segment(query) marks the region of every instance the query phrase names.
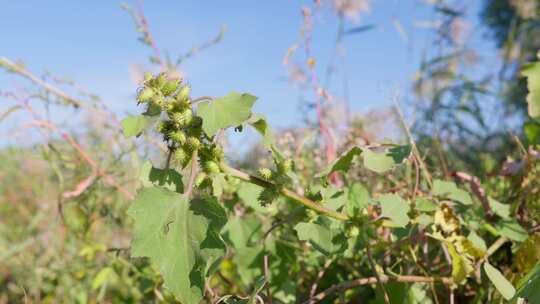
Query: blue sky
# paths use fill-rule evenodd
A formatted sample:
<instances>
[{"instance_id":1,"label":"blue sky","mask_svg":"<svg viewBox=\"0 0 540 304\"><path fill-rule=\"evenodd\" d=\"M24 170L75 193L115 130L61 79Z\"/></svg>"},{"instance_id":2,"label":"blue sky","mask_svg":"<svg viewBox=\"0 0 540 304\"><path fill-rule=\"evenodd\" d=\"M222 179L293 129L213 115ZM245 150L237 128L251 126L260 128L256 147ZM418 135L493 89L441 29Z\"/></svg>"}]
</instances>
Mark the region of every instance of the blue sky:
<instances>
[{"instance_id":1,"label":"blue sky","mask_svg":"<svg viewBox=\"0 0 540 304\"><path fill-rule=\"evenodd\" d=\"M246 91L260 97L255 110L265 113L272 125L278 127L297 125L301 116L297 110L301 92L286 81L287 70L281 63L288 48L298 40L302 17L300 11L302 5L311 1L274 0L270 1L179 1L145 1L144 8L158 47L175 57L216 35L222 25L228 26L222 42L188 60L182 67L188 81L193 85L193 96L207 95L220 96L232 91ZM5 1L0 12L0 56L23 60L30 70L38 74L47 69L57 76L70 78L87 90L100 95L105 102L121 116L136 111L133 101L136 86L130 75L130 65L142 64L148 67L147 60L150 51L140 44L131 19L117 1L51 1ZM411 79L418 66L422 51L429 47L430 31L416 26L417 22L433 19L432 10L420 0L372 0L370 11L361 15L356 23L347 21L348 28L370 24L376 25L372 31L346 37L345 43L351 107L355 111L365 112L371 109L391 104L389 96L396 92L405 95L409 89ZM313 41L313 52L318 61L319 73L323 73L332 53L338 23L337 18L328 11L317 16ZM27 84L19 79L0 75L0 91ZM397 19L408 37L405 41L394 25ZM477 7L472 7L470 20L476 23ZM334 87L340 93L338 81ZM0 110L7 106L3 100Z\"/></svg>"}]
</instances>

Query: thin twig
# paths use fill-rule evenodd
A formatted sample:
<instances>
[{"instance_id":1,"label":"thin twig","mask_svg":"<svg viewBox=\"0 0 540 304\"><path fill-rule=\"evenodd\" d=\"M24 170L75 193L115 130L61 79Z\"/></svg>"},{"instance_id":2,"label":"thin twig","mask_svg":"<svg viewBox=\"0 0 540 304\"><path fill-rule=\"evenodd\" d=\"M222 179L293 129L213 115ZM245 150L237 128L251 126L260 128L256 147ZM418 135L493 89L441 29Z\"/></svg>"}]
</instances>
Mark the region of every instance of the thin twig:
<instances>
[{"instance_id":1,"label":"thin twig","mask_svg":"<svg viewBox=\"0 0 540 304\"><path fill-rule=\"evenodd\" d=\"M319 272L315 280L315 281L311 287L310 292L310 298L313 298L315 295L317 291L318 285L320 281L324 275L326 271L332 263L333 261L333 259L328 259L323 266L323 267ZM313 304L314 302L310 303Z\"/></svg>"},{"instance_id":2,"label":"thin twig","mask_svg":"<svg viewBox=\"0 0 540 304\"><path fill-rule=\"evenodd\" d=\"M272 297L270 283L269 285L270 279L269 264L268 259L268 255L265 255L264 258L264 273L266 282L265 286L266 285L267 300L269 304L272 304Z\"/></svg>"},{"instance_id":3,"label":"thin twig","mask_svg":"<svg viewBox=\"0 0 540 304\"><path fill-rule=\"evenodd\" d=\"M383 294L383 297L386 304L390 304L390 302L389 297L382 280L381 277L377 271L375 263L372 256L371 247L369 243L369 240L366 236L366 249L369 263L373 273L374 274L377 281L377 283Z\"/></svg>"},{"instance_id":4,"label":"thin twig","mask_svg":"<svg viewBox=\"0 0 540 304\"><path fill-rule=\"evenodd\" d=\"M485 216L488 221L492 221L495 215L491 208L488 197L487 198L486 192L481 185L478 177L468 174L464 172L453 172L450 174L458 179L462 182L468 182L473 192L479 199L483 207Z\"/></svg>"},{"instance_id":5,"label":"thin twig","mask_svg":"<svg viewBox=\"0 0 540 304\"><path fill-rule=\"evenodd\" d=\"M55 125L53 123L46 121L41 121L36 120L29 124L59 132L62 137L77 151L80 155L94 170L98 176L102 176L108 184L115 188L130 200L134 198L133 194L122 186L110 175L98 165L96 161L91 158L85 151L68 133L61 130Z\"/></svg>"},{"instance_id":6,"label":"thin twig","mask_svg":"<svg viewBox=\"0 0 540 304\"><path fill-rule=\"evenodd\" d=\"M194 150L192 154L191 161L190 177L189 179L187 191L185 193L186 196L189 197L193 191L194 183L197 174L198 168L198 163L197 159L198 155L197 150Z\"/></svg>"},{"instance_id":7,"label":"thin twig","mask_svg":"<svg viewBox=\"0 0 540 304\"><path fill-rule=\"evenodd\" d=\"M290 199L295 202L303 205L309 208L322 214L339 220L346 221L349 219L346 215L341 213L334 210L329 209L325 207L321 203L317 203L293 191L286 188L280 188L279 191L282 195ZM221 167L224 172L232 176L240 179L247 182L266 188L277 187L273 183L231 167L222 162Z\"/></svg>"}]
</instances>

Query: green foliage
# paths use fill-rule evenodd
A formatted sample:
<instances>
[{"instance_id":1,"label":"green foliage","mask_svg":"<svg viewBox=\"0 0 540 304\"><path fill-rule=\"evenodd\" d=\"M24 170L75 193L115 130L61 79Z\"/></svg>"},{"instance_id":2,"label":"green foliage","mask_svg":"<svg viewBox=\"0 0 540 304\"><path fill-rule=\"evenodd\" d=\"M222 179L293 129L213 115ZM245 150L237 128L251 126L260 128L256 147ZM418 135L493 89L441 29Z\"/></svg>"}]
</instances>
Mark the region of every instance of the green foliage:
<instances>
[{"instance_id":1,"label":"green foliage","mask_svg":"<svg viewBox=\"0 0 540 304\"><path fill-rule=\"evenodd\" d=\"M446 197L453 200L465 205L469 205L473 204L472 199L469 193L464 190L458 188L455 183L446 181L438 180L433 181L433 187L432 191L433 195L439 196Z\"/></svg>"},{"instance_id":2,"label":"green foliage","mask_svg":"<svg viewBox=\"0 0 540 304\"><path fill-rule=\"evenodd\" d=\"M164 73L146 73L136 96L142 114L128 117L119 125L105 119L70 141L68 132L27 149L2 152L4 166L0 175L0 197L9 203L1 205L0 238L0 267L7 276L0 276L0 300L15 303L27 300L46 303L255 303L259 302L292 303L306 302L385 303L386 292L391 303L447 303L452 292L456 303L481 303L523 298L534 304L539 301L539 195L538 120L529 119L515 138L492 132L481 96L492 93L486 81L470 80L458 67L463 49L425 63L416 87L420 98L430 102L420 122L430 122L408 129L406 119L401 117L409 145L377 144L378 134L370 134L352 118L346 129L335 128L327 103L322 103L320 122L328 122L327 130L308 119L306 126L274 133L263 115L251 112L257 97L249 94L232 93L220 98L191 98L191 87L174 72L175 64L154 54L151 59ZM261 135L261 143L239 161L224 152L229 145L227 128L241 131L249 125ZM434 4L445 18L439 29L442 34L462 13L440 1ZM529 108L535 111L537 62L524 69L530 85ZM143 43L154 48L152 38L145 27L145 20L132 11ZM0 59L1 67L29 78L23 66ZM474 172L479 177L466 185L454 171ZM53 103L41 88L29 95ZM62 103L89 106L74 99L60 96ZM326 140L326 133L334 135L337 146ZM104 110L98 105L89 112L93 115ZM391 120L389 115L382 118L385 124ZM62 221L58 221L57 210L61 210ZM141 163L140 157L154 160ZM487 150L498 145L505 149ZM356 165L361 156L364 165Z\"/></svg>"},{"instance_id":3,"label":"green foliage","mask_svg":"<svg viewBox=\"0 0 540 304\"><path fill-rule=\"evenodd\" d=\"M336 160L331 164L325 168L322 172L317 175L322 177L326 180L331 173L335 172L342 171L347 171L350 169L353 162L355 158L362 153L361 149L357 147L353 147L342 155Z\"/></svg>"},{"instance_id":4,"label":"green foliage","mask_svg":"<svg viewBox=\"0 0 540 304\"><path fill-rule=\"evenodd\" d=\"M515 294L515 298L521 298L525 299L530 303L534 303L540 301L540 262L538 262L536 266L528 273L521 279L517 285L517 290Z\"/></svg>"},{"instance_id":5,"label":"green foliage","mask_svg":"<svg viewBox=\"0 0 540 304\"><path fill-rule=\"evenodd\" d=\"M213 102L202 102L198 107L198 113L203 120L203 131L210 137L214 136L218 130L240 125L250 118L251 114L251 109L256 99L255 96L248 94L241 94L234 92L226 96L212 101Z\"/></svg>"},{"instance_id":6,"label":"green foliage","mask_svg":"<svg viewBox=\"0 0 540 304\"><path fill-rule=\"evenodd\" d=\"M408 213L410 210L410 203L402 198L395 194L384 194L377 200L380 202L382 209L381 215L391 220L393 226L400 227L405 227L409 222L409 218Z\"/></svg>"},{"instance_id":7,"label":"green foliage","mask_svg":"<svg viewBox=\"0 0 540 304\"><path fill-rule=\"evenodd\" d=\"M134 136L138 136L151 124L152 120L149 116L143 115L137 115L135 116L130 116L122 120L122 125L124 133L124 136L129 137Z\"/></svg>"},{"instance_id":8,"label":"green foliage","mask_svg":"<svg viewBox=\"0 0 540 304\"><path fill-rule=\"evenodd\" d=\"M537 63L531 63L527 65L523 68L522 73L527 79L527 87L529 91L527 96L528 108L528 112L531 117L536 118L540 118L540 63L536 62ZM540 53L538 56L540 57Z\"/></svg>"},{"instance_id":9,"label":"green foliage","mask_svg":"<svg viewBox=\"0 0 540 304\"><path fill-rule=\"evenodd\" d=\"M184 196L160 188L145 188L139 192L128 213L135 221L135 229L131 252L133 257L148 257L153 265L162 273L166 287L170 289L177 298L184 303L197 303L202 299L204 291L204 277L208 275L214 263L224 255L224 244L218 234L226 221L224 210L214 201L205 199L190 201Z\"/></svg>"},{"instance_id":10,"label":"green foliage","mask_svg":"<svg viewBox=\"0 0 540 304\"><path fill-rule=\"evenodd\" d=\"M487 262L484 262L483 268L487 276L497 289L503 296L507 301L513 298L516 291L512 285L500 272L500 271Z\"/></svg>"},{"instance_id":11,"label":"green foliage","mask_svg":"<svg viewBox=\"0 0 540 304\"><path fill-rule=\"evenodd\" d=\"M409 144L404 146L395 146L385 150L381 152L372 151L371 149L364 149L364 166L369 169L375 172L379 173L383 173L391 169L396 165L402 163L404 159L408 158L411 152L411 147Z\"/></svg>"}]
</instances>

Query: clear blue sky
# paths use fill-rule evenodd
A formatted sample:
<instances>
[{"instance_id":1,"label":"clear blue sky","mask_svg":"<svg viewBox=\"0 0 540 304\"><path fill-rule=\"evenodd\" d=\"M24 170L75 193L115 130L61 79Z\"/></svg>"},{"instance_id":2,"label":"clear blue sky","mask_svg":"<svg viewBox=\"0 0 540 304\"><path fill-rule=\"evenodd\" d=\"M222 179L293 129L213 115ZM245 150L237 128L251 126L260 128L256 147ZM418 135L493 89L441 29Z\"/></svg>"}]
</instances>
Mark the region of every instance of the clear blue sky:
<instances>
[{"instance_id":1,"label":"clear blue sky","mask_svg":"<svg viewBox=\"0 0 540 304\"><path fill-rule=\"evenodd\" d=\"M146 1L143 6L159 48L168 51L173 58L215 35L224 24L228 29L222 42L190 59L182 67L188 80L192 84L194 96L205 95L220 96L232 91L247 91L259 97L256 110L266 114L273 126L282 127L296 124L300 116L297 111L300 92L286 81L287 70L282 64L283 57L289 47L298 40L302 19L300 7L312 1L273 0L269 1ZM136 111L133 101L136 86L130 76L129 65L145 63L149 50L138 43L132 20L116 1L52 1L3 1L0 13L0 56L23 60L32 71L38 74L47 69L56 75L70 77L84 88L101 96L106 103L122 116L126 113ZM418 66L422 51L429 47L430 31L416 26L417 22L434 19L430 8L420 0L373 0L369 12L361 15L357 23L348 22L347 27L371 24L376 26L374 30L346 37L347 63L346 72L349 78L350 102L353 110L362 112L391 103L389 96L397 90L403 94L409 90L410 80ZM314 54L321 74L332 52L338 21L331 13L324 13L316 20L313 44ZM26 85L24 81L0 74L0 90ZM396 29L394 20L399 21L408 37L406 42ZM470 22L476 22L478 7L472 7ZM5 100L0 103L0 110L5 108Z\"/></svg>"}]
</instances>

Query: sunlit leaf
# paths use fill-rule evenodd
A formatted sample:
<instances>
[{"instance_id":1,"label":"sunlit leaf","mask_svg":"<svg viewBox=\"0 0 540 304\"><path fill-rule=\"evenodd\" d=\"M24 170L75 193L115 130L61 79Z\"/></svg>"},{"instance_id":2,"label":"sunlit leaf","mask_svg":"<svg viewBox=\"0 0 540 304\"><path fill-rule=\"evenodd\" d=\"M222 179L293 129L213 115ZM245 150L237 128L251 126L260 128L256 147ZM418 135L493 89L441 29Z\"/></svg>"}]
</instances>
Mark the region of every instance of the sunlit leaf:
<instances>
[{"instance_id":1,"label":"sunlit leaf","mask_svg":"<svg viewBox=\"0 0 540 304\"><path fill-rule=\"evenodd\" d=\"M204 292L204 282L203 278L210 267L220 257L215 254L224 255L224 245L218 236L216 238L216 230L220 229L226 219L220 205L208 200L198 200L191 204L185 196L160 188L153 187L151 188L143 188L139 193L127 212L135 221L134 236L131 248L131 256L136 257L148 257L153 265L163 276L165 286L183 303L197 303L202 299Z\"/></svg>"},{"instance_id":2,"label":"sunlit leaf","mask_svg":"<svg viewBox=\"0 0 540 304\"><path fill-rule=\"evenodd\" d=\"M364 161L364 166L370 170L379 173L383 173L391 169L396 165L400 164L407 158L408 158L411 152L411 145L404 145L402 146L395 146L381 152L371 150L366 148L363 155Z\"/></svg>"},{"instance_id":3,"label":"sunlit leaf","mask_svg":"<svg viewBox=\"0 0 540 304\"><path fill-rule=\"evenodd\" d=\"M175 170L171 168L166 170L153 167L151 163L148 161L143 164L140 170L140 178L143 185L145 187L159 186L172 191L180 193L183 193L184 189L182 175Z\"/></svg>"},{"instance_id":4,"label":"sunlit leaf","mask_svg":"<svg viewBox=\"0 0 540 304\"><path fill-rule=\"evenodd\" d=\"M489 279L504 298L508 300L512 299L516 291L513 285L505 278L501 272L486 261L483 266L484 270L486 274Z\"/></svg>"},{"instance_id":5,"label":"sunlit leaf","mask_svg":"<svg viewBox=\"0 0 540 304\"><path fill-rule=\"evenodd\" d=\"M528 112L531 117L535 118L540 117L540 63L538 62L526 64L522 70L522 74L527 78L527 87L529 91L527 96L528 108Z\"/></svg>"},{"instance_id":6,"label":"sunlit leaf","mask_svg":"<svg viewBox=\"0 0 540 304\"><path fill-rule=\"evenodd\" d=\"M454 182L445 181L439 180L434 180L432 192L434 195L446 197L453 200L461 203L465 205L469 205L473 203L470 194L464 190L458 188Z\"/></svg>"},{"instance_id":7,"label":"sunlit leaf","mask_svg":"<svg viewBox=\"0 0 540 304\"><path fill-rule=\"evenodd\" d=\"M337 171L345 172L349 170L355 158L363 152L359 147L353 147L343 154L331 164L326 167L322 172L317 175L317 177L322 177L326 180L331 173L335 172L339 172Z\"/></svg>"},{"instance_id":8,"label":"sunlit leaf","mask_svg":"<svg viewBox=\"0 0 540 304\"><path fill-rule=\"evenodd\" d=\"M137 115L133 116L129 116L126 118L121 121L122 126L124 135L126 138L133 136L138 136L151 124L153 120L151 117L144 115Z\"/></svg>"},{"instance_id":9,"label":"sunlit leaf","mask_svg":"<svg viewBox=\"0 0 540 304\"><path fill-rule=\"evenodd\" d=\"M404 227L408 224L409 220L408 212L410 211L410 202L401 198L401 197L396 194L383 194L378 200L381 205L382 211L381 216L389 218L396 227Z\"/></svg>"},{"instance_id":10,"label":"sunlit leaf","mask_svg":"<svg viewBox=\"0 0 540 304\"><path fill-rule=\"evenodd\" d=\"M358 214L362 209L366 208L369 204L369 194L366 188L358 183L350 185L347 192L347 200L345 205L345 209L346 213L350 216L354 216Z\"/></svg>"},{"instance_id":11,"label":"sunlit leaf","mask_svg":"<svg viewBox=\"0 0 540 304\"><path fill-rule=\"evenodd\" d=\"M197 113L203 120L203 125L202 127L205 133L210 137L214 136L216 132L220 129L241 125L251 117L251 109L258 97L245 93L241 94L234 92L226 96L212 101L200 103L197 109Z\"/></svg>"}]
</instances>

